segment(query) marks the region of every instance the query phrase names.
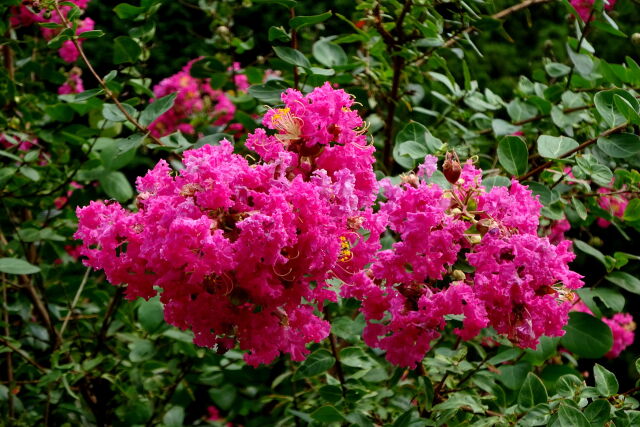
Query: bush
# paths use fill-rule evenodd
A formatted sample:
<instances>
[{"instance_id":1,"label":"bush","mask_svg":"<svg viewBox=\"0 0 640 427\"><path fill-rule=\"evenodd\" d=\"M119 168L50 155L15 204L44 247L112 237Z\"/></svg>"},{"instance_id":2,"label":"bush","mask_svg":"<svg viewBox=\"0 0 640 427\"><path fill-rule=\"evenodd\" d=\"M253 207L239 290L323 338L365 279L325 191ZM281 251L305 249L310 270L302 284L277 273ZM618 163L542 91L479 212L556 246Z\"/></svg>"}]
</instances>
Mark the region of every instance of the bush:
<instances>
[{"instance_id":1,"label":"bush","mask_svg":"<svg viewBox=\"0 0 640 427\"><path fill-rule=\"evenodd\" d=\"M8 425L84 425L460 425L639 425L635 319L640 286L635 240L639 231L640 99L639 33L633 33L639 14L632 1L429 2L425 1L143 0L134 4L103 1L11 0L1 6L4 70L0 77L0 205L0 280L2 288L0 407Z\"/></svg>"}]
</instances>

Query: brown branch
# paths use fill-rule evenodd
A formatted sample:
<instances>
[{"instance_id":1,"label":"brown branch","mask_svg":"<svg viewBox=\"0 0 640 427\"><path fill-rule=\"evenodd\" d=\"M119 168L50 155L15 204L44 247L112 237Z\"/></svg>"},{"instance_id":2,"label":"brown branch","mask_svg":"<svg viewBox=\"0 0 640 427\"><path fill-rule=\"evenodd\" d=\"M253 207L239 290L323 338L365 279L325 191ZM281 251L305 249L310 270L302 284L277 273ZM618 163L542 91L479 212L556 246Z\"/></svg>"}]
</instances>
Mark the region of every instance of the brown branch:
<instances>
[{"instance_id":1,"label":"brown branch","mask_svg":"<svg viewBox=\"0 0 640 427\"><path fill-rule=\"evenodd\" d=\"M428 57L436 50L442 48L449 48L458 42L463 35L472 33L478 29L474 26L470 26L459 30L448 39L442 45L429 50L414 60L414 62L418 62ZM521 10L537 4L541 4L550 2L554 0L527 0L515 5L514 5L492 15L491 18L496 20L505 18L509 15Z\"/></svg>"},{"instance_id":2,"label":"brown branch","mask_svg":"<svg viewBox=\"0 0 640 427\"><path fill-rule=\"evenodd\" d=\"M293 27L291 30L291 48L298 50L298 41L297 32ZM294 88L298 90L299 80L299 76L298 69L297 65L293 65L293 70ZM292 6L290 9L290 15L291 19L295 18L296 14L295 15L295 10Z\"/></svg>"},{"instance_id":3,"label":"brown branch","mask_svg":"<svg viewBox=\"0 0 640 427\"><path fill-rule=\"evenodd\" d=\"M101 87L105 93L122 113L126 119L136 127L140 132L144 133L158 145L165 145L156 137L149 134L149 130L141 124L132 116L129 113L115 95L108 87L106 83L98 74L88 59L78 40L78 36L74 34L70 39L79 53L82 60ZM53 5L65 28L73 31L73 26L62 12L59 5L59 0L55 0Z\"/></svg>"},{"instance_id":4,"label":"brown branch","mask_svg":"<svg viewBox=\"0 0 640 427\"><path fill-rule=\"evenodd\" d=\"M329 340L332 353L336 361L336 366L335 364L336 371L340 384L342 393L344 398L346 392L345 383L345 379L340 358L337 349L338 348L336 336L331 332L329 334ZM325 305L324 310L324 315L327 322L331 323L331 317L327 307Z\"/></svg>"},{"instance_id":5,"label":"brown branch","mask_svg":"<svg viewBox=\"0 0 640 427\"><path fill-rule=\"evenodd\" d=\"M9 391L8 394L8 402L9 422L11 423L14 417L14 403L12 390L14 386L14 384L12 353L8 352L6 356L7 370L7 379ZM2 289L3 297L3 322L5 323L4 330L4 335L10 337L8 300L6 288L7 286L3 279L3 291ZM4 274L0 274L0 278L4 278Z\"/></svg>"},{"instance_id":6,"label":"brown branch","mask_svg":"<svg viewBox=\"0 0 640 427\"><path fill-rule=\"evenodd\" d=\"M540 120L545 118L550 117L550 114L541 114L533 117L512 123L512 125L519 126ZM583 106L568 108L562 110L563 114L569 114L574 112L581 111L587 109L593 108L595 106L592 104ZM490 133L494 130L491 128L486 128L476 132L481 135Z\"/></svg>"},{"instance_id":7,"label":"brown branch","mask_svg":"<svg viewBox=\"0 0 640 427\"><path fill-rule=\"evenodd\" d=\"M593 144L601 137L605 137L623 130L630 124L625 122L600 134L598 137L590 139L584 142L577 147L565 153L558 157L558 159L562 159L568 157L573 154L580 151ZM554 161L552 160L546 162L539 166L535 168L526 174L517 179L521 181L531 177L537 174L552 165L553 165Z\"/></svg>"},{"instance_id":8,"label":"brown branch","mask_svg":"<svg viewBox=\"0 0 640 427\"><path fill-rule=\"evenodd\" d=\"M20 356L27 362L39 370L43 373L48 373L48 369L39 364L32 359L24 352L20 349L14 346L8 341L2 337L0 337L0 343L1 343Z\"/></svg>"}]
</instances>

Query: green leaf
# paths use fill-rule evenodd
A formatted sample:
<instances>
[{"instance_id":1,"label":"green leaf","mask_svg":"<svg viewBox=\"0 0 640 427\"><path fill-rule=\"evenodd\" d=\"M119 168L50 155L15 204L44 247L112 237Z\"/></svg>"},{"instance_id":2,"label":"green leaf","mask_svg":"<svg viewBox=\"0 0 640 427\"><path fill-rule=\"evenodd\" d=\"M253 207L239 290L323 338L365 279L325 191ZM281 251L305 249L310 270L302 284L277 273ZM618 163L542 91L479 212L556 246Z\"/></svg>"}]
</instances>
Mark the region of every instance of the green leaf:
<instances>
[{"instance_id":1,"label":"green leaf","mask_svg":"<svg viewBox=\"0 0 640 427\"><path fill-rule=\"evenodd\" d=\"M253 85L249 87L248 92L250 95L262 102L270 104L277 104L281 102L281 93L289 87L283 81L279 80L268 80L265 84L257 85Z\"/></svg>"},{"instance_id":2,"label":"green leaf","mask_svg":"<svg viewBox=\"0 0 640 427\"><path fill-rule=\"evenodd\" d=\"M614 134L604 137L599 137L597 141L597 146L608 155L615 158L628 158L640 152L640 136L630 133L617 133L619 134Z\"/></svg>"},{"instance_id":3,"label":"green leaf","mask_svg":"<svg viewBox=\"0 0 640 427\"><path fill-rule=\"evenodd\" d=\"M614 104L618 111L630 122L634 124L640 124L640 115L637 108L632 105L628 100L617 94L614 97Z\"/></svg>"},{"instance_id":4,"label":"green leaf","mask_svg":"<svg viewBox=\"0 0 640 427\"><path fill-rule=\"evenodd\" d=\"M546 389L542 381L533 373L529 372L522 386L518 395L518 403L522 408L527 409L531 408L538 404L547 402L548 398Z\"/></svg>"},{"instance_id":5,"label":"green leaf","mask_svg":"<svg viewBox=\"0 0 640 427\"><path fill-rule=\"evenodd\" d=\"M414 409L409 409L397 418L393 424L392 427L408 427L412 424L411 423L414 413Z\"/></svg>"},{"instance_id":6,"label":"green leaf","mask_svg":"<svg viewBox=\"0 0 640 427\"><path fill-rule=\"evenodd\" d=\"M102 114L105 119L114 122L123 122L127 120L127 119L123 112L119 109L117 105L108 103L104 103L102 109ZM137 112L134 107L125 103L121 103L122 106L128 114L135 118Z\"/></svg>"},{"instance_id":7,"label":"green leaf","mask_svg":"<svg viewBox=\"0 0 640 427\"><path fill-rule=\"evenodd\" d=\"M505 120L499 119L494 119L491 124L493 132L496 136L500 136L511 135L521 130L521 126L513 125Z\"/></svg>"},{"instance_id":8,"label":"green leaf","mask_svg":"<svg viewBox=\"0 0 640 427\"><path fill-rule=\"evenodd\" d=\"M550 77L556 78L561 77L566 75L570 73L571 68L564 64L552 62L545 65L545 70Z\"/></svg>"},{"instance_id":9,"label":"green leaf","mask_svg":"<svg viewBox=\"0 0 640 427\"><path fill-rule=\"evenodd\" d=\"M632 199L628 204L624 211L623 218L624 221L629 221L631 222L640 221L640 199Z\"/></svg>"},{"instance_id":10,"label":"green leaf","mask_svg":"<svg viewBox=\"0 0 640 427\"><path fill-rule=\"evenodd\" d=\"M126 138L116 140L117 142L117 151L116 156L121 156L130 151L133 150L141 145L143 141L145 136L141 134L133 134Z\"/></svg>"},{"instance_id":11,"label":"green leaf","mask_svg":"<svg viewBox=\"0 0 640 427\"><path fill-rule=\"evenodd\" d=\"M285 47L274 46L273 48L277 56L284 61L290 64L308 69L311 68L311 65L307 58L299 51L293 48Z\"/></svg>"},{"instance_id":12,"label":"green leaf","mask_svg":"<svg viewBox=\"0 0 640 427\"><path fill-rule=\"evenodd\" d=\"M592 427L585 415L577 409L573 407L566 404L562 403L559 408L558 413L558 417L556 421L553 425L553 427Z\"/></svg>"},{"instance_id":13,"label":"green leaf","mask_svg":"<svg viewBox=\"0 0 640 427\"><path fill-rule=\"evenodd\" d=\"M344 415L340 412L334 407L330 405L325 405L317 409L311 414L311 418L318 421L326 423L339 422L344 421Z\"/></svg>"},{"instance_id":14,"label":"green leaf","mask_svg":"<svg viewBox=\"0 0 640 427\"><path fill-rule=\"evenodd\" d=\"M159 300L159 297L155 297L147 301L142 301L138 309L138 320L142 326L147 332L152 333L162 324L164 319L163 310L163 306Z\"/></svg>"},{"instance_id":15,"label":"green leaf","mask_svg":"<svg viewBox=\"0 0 640 427\"><path fill-rule=\"evenodd\" d=\"M346 366L362 369L370 369L375 366L375 362L368 356L362 348L358 347L345 347L340 352L340 359L342 364Z\"/></svg>"},{"instance_id":16,"label":"green leaf","mask_svg":"<svg viewBox=\"0 0 640 427\"><path fill-rule=\"evenodd\" d=\"M217 388L213 388L209 390L209 395L217 406L221 409L227 411L232 407L237 395L236 385L230 383L226 383L221 387Z\"/></svg>"},{"instance_id":17,"label":"green leaf","mask_svg":"<svg viewBox=\"0 0 640 427\"><path fill-rule=\"evenodd\" d=\"M293 376L293 381L321 374L331 368L335 364L335 359L329 351L325 349L319 349L310 354L304 362L302 363Z\"/></svg>"},{"instance_id":18,"label":"green leaf","mask_svg":"<svg viewBox=\"0 0 640 427\"><path fill-rule=\"evenodd\" d=\"M587 254L592 256L600 261L605 267L609 271L612 269L615 262L615 260L610 257L606 257L602 252L595 248L582 241L578 240L574 240L574 246L583 252Z\"/></svg>"},{"instance_id":19,"label":"green leaf","mask_svg":"<svg viewBox=\"0 0 640 427\"><path fill-rule=\"evenodd\" d=\"M164 426L169 427L179 427L183 426L185 416L185 412L183 407L177 406L173 406L170 410L166 412L162 419Z\"/></svg>"},{"instance_id":20,"label":"green leaf","mask_svg":"<svg viewBox=\"0 0 640 427\"><path fill-rule=\"evenodd\" d=\"M578 199L576 197L572 197L572 204L578 215L580 219L585 220L588 216L586 208L582 202Z\"/></svg>"},{"instance_id":21,"label":"green leaf","mask_svg":"<svg viewBox=\"0 0 640 427\"><path fill-rule=\"evenodd\" d=\"M525 142L519 136L505 136L500 140L497 151L499 161L506 171L515 176L520 176L526 173L528 166L528 151Z\"/></svg>"},{"instance_id":22,"label":"green leaf","mask_svg":"<svg viewBox=\"0 0 640 427\"><path fill-rule=\"evenodd\" d=\"M443 145L441 139L435 138L425 126L417 122L412 121L405 125L396 136L395 143L399 144L404 142L413 141L423 147L427 154L432 154L439 150Z\"/></svg>"},{"instance_id":23,"label":"green leaf","mask_svg":"<svg viewBox=\"0 0 640 427\"><path fill-rule=\"evenodd\" d=\"M335 385L324 385L319 389L319 393L321 397L325 400L330 403L335 403L341 400L343 396L342 395L342 391L340 387Z\"/></svg>"},{"instance_id":24,"label":"green leaf","mask_svg":"<svg viewBox=\"0 0 640 427\"><path fill-rule=\"evenodd\" d=\"M139 121L142 126L146 127L171 108L173 107L177 94L177 92L175 92L155 100L146 107L141 113Z\"/></svg>"},{"instance_id":25,"label":"green leaf","mask_svg":"<svg viewBox=\"0 0 640 427\"><path fill-rule=\"evenodd\" d=\"M317 61L326 66L329 67L344 65L349 61L346 54L342 47L334 43L331 43L328 39L322 38L313 44L312 51L314 57Z\"/></svg>"},{"instance_id":26,"label":"green leaf","mask_svg":"<svg viewBox=\"0 0 640 427\"><path fill-rule=\"evenodd\" d=\"M615 375L611 372L599 364L596 363L594 367L594 372L595 382L596 388L601 395L608 397L612 396L618 392L619 386L618 381Z\"/></svg>"},{"instance_id":27,"label":"green leaf","mask_svg":"<svg viewBox=\"0 0 640 427\"><path fill-rule=\"evenodd\" d=\"M129 182L123 173L118 171L109 171L99 177L99 182L108 196L122 203L127 201L133 197L133 190Z\"/></svg>"},{"instance_id":28,"label":"green leaf","mask_svg":"<svg viewBox=\"0 0 640 427\"><path fill-rule=\"evenodd\" d=\"M138 43L131 38L126 36L119 36L114 40L113 44L114 48L113 53L113 60L115 64L120 64L129 62L133 63L137 61L142 51Z\"/></svg>"},{"instance_id":29,"label":"green leaf","mask_svg":"<svg viewBox=\"0 0 640 427\"><path fill-rule=\"evenodd\" d=\"M626 91L621 89L614 89L598 92L594 97L594 102L597 110L607 124L611 127L617 126L623 123L627 120L623 114L618 109L615 102L615 95L619 96L626 100L635 111L638 111L640 107L637 99Z\"/></svg>"},{"instance_id":30,"label":"green leaf","mask_svg":"<svg viewBox=\"0 0 640 427\"><path fill-rule=\"evenodd\" d=\"M509 187L512 181L508 178L503 176L490 176L482 179L482 183L488 192L494 187L498 186Z\"/></svg>"},{"instance_id":31,"label":"green leaf","mask_svg":"<svg viewBox=\"0 0 640 427\"><path fill-rule=\"evenodd\" d=\"M134 18L143 13L145 10L144 8L126 3L120 3L112 9L120 19L129 19Z\"/></svg>"},{"instance_id":32,"label":"green leaf","mask_svg":"<svg viewBox=\"0 0 640 427\"><path fill-rule=\"evenodd\" d=\"M104 36L105 33L103 31L99 30L90 30L92 31L87 31L82 33L82 38L85 39L99 38L103 36Z\"/></svg>"},{"instance_id":33,"label":"green leaf","mask_svg":"<svg viewBox=\"0 0 640 427\"><path fill-rule=\"evenodd\" d=\"M605 276L605 279L614 284L632 293L640 295L640 280L634 276L622 271L615 271Z\"/></svg>"},{"instance_id":34,"label":"green leaf","mask_svg":"<svg viewBox=\"0 0 640 427\"><path fill-rule=\"evenodd\" d=\"M332 16L332 12L330 11L318 15L308 16L297 16L289 20L289 24L293 30L298 30L304 27L314 25L320 23L324 21Z\"/></svg>"},{"instance_id":35,"label":"green leaf","mask_svg":"<svg viewBox=\"0 0 640 427\"><path fill-rule=\"evenodd\" d=\"M291 37L290 36L285 30L282 26L277 27L272 25L269 29L268 34L268 39L270 42L273 41L279 41L286 42L290 41Z\"/></svg>"},{"instance_id":36,"label":"green leaf","mask_svg":"<svg viewBox=\"0 0 640 427\"><path fill-rule=\"evenodd\" d=\"M543 157L553 159L558 159L568 152L578 147L580 145L574 139L563 136L558 137L547 135L541 135L537 141L537 146L539 154Z\"/></svg>"},{"instance_id":37,"label":"green leaf","mask_svg":"<svg viewBox=\"0 0 640 427\"><path fill-rule=\"evenodd\" d=\"M584 409L584 414L592 425L601 425L607 421L609 421L611 417L611 412L612 406L606 400L602 399L598 399L589 404L585 410Z\"/></svg>"},{"instance_id":38,"label":"green leaf","mask_svg":"<svg viewBox=\"0 0 640 427\"><path fill-rule=\"evenodd\" d=\"M129 345L130 352L129 354L129 358L132 362L137 363L147 360L153 357L154 353L154 347L152 342L148 340L142 339L136 339L131 343Z\"/></svg>"},{"instance_id":39,"label":"green leaf","mask_svg":"<svg viewBox=\"0 0 640 427\"><path fill-rule=\"evenodd\" d=\"M34 274L40 272L40 268L24 260L16 258L0 258L0 272L9 274L20 275L25 275Z\"/></svg>"},{"instance_id":40,"label":"green leaf","mask_svg":"<svg viewBox=\"0 0 640 427\"><path fill-rule=\"evenodd\" d=\"M578 312L573 312L569 314L569 321L565 328L566 333L561 339L561 345L577 355L586 358L599 358L603 356L612 348L613 340L611 329L602 321L586 313Z\"/></svg>"}]
</instances>

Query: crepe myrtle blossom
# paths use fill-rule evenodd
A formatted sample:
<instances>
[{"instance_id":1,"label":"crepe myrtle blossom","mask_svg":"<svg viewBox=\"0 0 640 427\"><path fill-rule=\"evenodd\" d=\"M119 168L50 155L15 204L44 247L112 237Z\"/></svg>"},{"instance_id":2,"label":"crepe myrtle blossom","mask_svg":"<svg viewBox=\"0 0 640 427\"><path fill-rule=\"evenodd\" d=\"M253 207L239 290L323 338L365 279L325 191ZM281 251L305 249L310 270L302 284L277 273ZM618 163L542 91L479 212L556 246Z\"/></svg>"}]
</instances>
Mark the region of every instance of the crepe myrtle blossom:
<instances>
[{"instance_id":1,"label":"crepe myrtle blossom","mask_svg":"<svg viewBox=\"0 0 640 427\"><path fill-rule=\"evenodd\" d=\"M150 102L172 93L178 93L173 106L154 121L150 126L151 134L157 137L161 137L179 131L188 134L196 134L196 129L195 123L199 120L207 124L212 124L216 126L223 126L233 119L235 111L235 106L222 90L213 90L210 84L210 79L195 78L191 74L191 69L195 63L205 58L200 57L190 61L177 73L163 80L153 88L154 98Z\"/></svg>"},{"instance_id":2,"label":"crepe myrtle blossom","mask_svg":"<svg viewBox=\"0 0 640 427\"><path fill-rule=\"evenodd\" d=\"M164 160L137 181L137 210L132 213L116 203L94 202L78 210L79 225L76 237L83 240L81 251L87 265L104 270L108 280L115 285L126 284L126 296L131 299L153 297L159 288L167 322L194 332L194 343L224 352L236 345L247 352L244 359L251 364L268 363L281 353L289 353L293 360L303 360L307 352L306 343L322 341L328 334L331 326L317 314L325 302L337 299L326 281L338 275L345 280L364 267L378 248L375 238L364 239L358 232L366 227L383 229L366 202L374 199L377 188L374 178L366 177L369 187L357 186L363 172L349 163L353 156L371 153L361 145L360 133L353 131L349 134L357 141L348 141L345 135L334 151L355 150L342 157L339 153L323 160L330 170L318 167L305 169L305 173L291 173L291 168L300 167L296 154L285 149L269 161L250 165L244 157L234 154L232 144L223 140L219 146L207 146L184 152L184 168L174 174ZM339 104L340 116L348 115L355 126L361 124L356 113L345 112ZM340 90L339 99L351 99ZM306 144L307 137L301 134L301 145ZM366 159L371 174L371 159Z\"/></svg>"},{"instance_id":3,"label":"crepe myrtle blossom","mask_svg":"<svg viewBox=\"0 0 640 427\"><path fill-rule=\"evenodd\" d=\"M42 8L38 2L26 1L22 5L13 7L11 10L10 25L15 28L22 27L27 27L37 23L48 23L63 24L63 21L57 11ZM70 40L66 40L62 44L58 51L60 57L66 62L71 63L76 61L79 56L79 52L74 43ZM88 17L78 21L76 33L78 35L94 29L94 21ZM43 36L46 40L50 40L60 32L60 28L49 28L41 27L40 30ZM82 10L86 9L90 0L71 0L75 5ZM61 14L66 17L73 8L68 5L60 5L59 8ZM81 45L85 39L79 38L76 42Z\"/></svg>"},{"instance_id":4,"label":"crepe myrtle blossom","mask_svg":"<svg viewBox=\"0 0 640 427\"><path fill-rule=\"evenodd\" d=\"M586 22L590 18L595 1L596 0L571 0L570 3L575 9L578 13L582 20ZM615 6L616 0L604 0L604 7L607 11L611 10Z\"/></svg>"},{"instance_id":5,"label":"crepe myrtle blossom","mask_svg":"<svg viewBox=\"0 0 640 427\"><path fill-rule=\"evenodd\" d=\"M368 345L385 350L389 361L400 366L416 366L452 317L460 320L455 331L463 340L475 338L488 325L521 347L534 347L541 335L559 336L566 321L573 290L582 286L581 277L567 268L573 258L568 240L555 245L537 235L540 204L527 188L513 180L510 187L495 187L487 192L481 182L482 171L467 162L463 167L451 153L442 166L452 188L442 188L428 181L437 168L437 158L428 156L416 175L406 175L399 186L386 179L377 184L373 168L373 147L367 143L366 126L355 109L353 97L327 83L306 95L291 88L282 94L283 107L267 110L261 127L248 136L246 146L260 156L254 164L234 153L231 143L223 140L218 147L208 145L184 152L184 168L174 173L164 160L137 181L136 211L129 211L116 203L94 202L78 210L79 226L75 237L83 241L80 251L86 265L103 270L113 285L125 285L128 299L160 295L167 322L194 332L194 343L224 352L236 346L245 351L245 360L252 365L269 362L284 352L297 361L305 359L308 343L322 341L328 334L331 326L319 316L324 304L337 298L329 279L340 279L342 297L359 299L367 323L363 338ZM380 236L387 231L398 238L391 248L382 250ZM380 188L386 200L374 207ZM467 274L457 267L465 263Z\"/></svg>"},{"instance_id":6,"label":"crepe myrtle blossom","mask_svg":"<svg viewBox=\"0 0 640 427\"><path fill-rule=\"evenodd\" d=\"M342 289L342 296L362 300L362 311L367 322L364 332L364 340L368 345L385 350L388 361L401 366L413 367L423 359L433 340L439 337L447 322L447 316L457 315L463 318L454 332L466 340L473 338L488 325L520 347L535 348L541 335L562 336L575 290L583 285L579 275L569 270L568 264L573 258L568 240L555 245L537 235L540 204L526 187L513 179L509 187L494 187L488 192L481 184L481 171L468 162L459 169L454 156L445 159L445 176L454 183L450 190L411 175L405 177L398 187L383 179L382 188L386 201L381 203L379 214L385 216L389 229L399 239L390 249L379 251L369 272L358 275ZM473 271L465 273L455 267L465 262ZM428 164L418 170L432 170L433 159L427 159Z\"/></svg>"}]
</instances>

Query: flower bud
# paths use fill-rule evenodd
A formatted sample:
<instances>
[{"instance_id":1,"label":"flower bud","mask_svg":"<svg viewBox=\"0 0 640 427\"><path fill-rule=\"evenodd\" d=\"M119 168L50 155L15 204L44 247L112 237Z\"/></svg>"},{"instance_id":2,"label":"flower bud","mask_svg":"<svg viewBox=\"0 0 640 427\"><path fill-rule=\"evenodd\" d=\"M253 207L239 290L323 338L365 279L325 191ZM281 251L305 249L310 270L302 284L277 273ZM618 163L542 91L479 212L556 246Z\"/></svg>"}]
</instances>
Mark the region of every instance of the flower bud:
<instances>
[{"instance_id":1,"label":"flower bud","mask_svg":"<svg viewBox=\"0 0 640 427\"><path fill-rule=\"evenodd\" d=\"M472 234L474 235L469 235L468 239L471 244L479 244L481 241L481 237L480 235Z\"/></svg>"},{"instance_id":2,"label":"flower bud","mask_svg":"<svg viewBox=\"0 0 640 427\"><path fill-rule=\"evenodd\" d=\"M636 46L640 46L640 33L633 33L631 36L631 40L632 44Z\"/></svg>"},{"instance_id":3,"label":"flower bud","mask_svg":"<svg viewBox=\"0 0 640 427\"><path fill-rule=\"evenodd\" d=\"M452 184L456 183L460 177L462 168L458 159L457 154L449 152L447 152L445 160L443 164L443 172L447 180Z\"/></svg>"},{"instance_id":4,"label":"flower bud","mask_svg":"<svg viewBox=\"0 0 640 427\"><path fill-rule=\"evenodd\" d=\"M452 272L452 278L456 281L466 280L466 276L464 272L460 270L457 269Z\"/></svg>"}]
</instances>

